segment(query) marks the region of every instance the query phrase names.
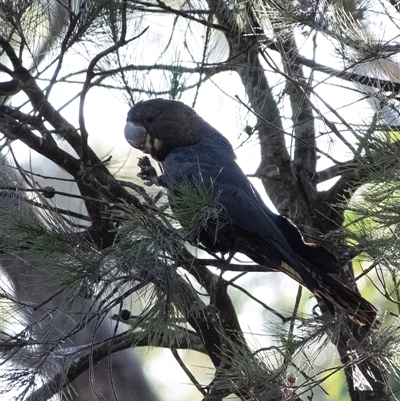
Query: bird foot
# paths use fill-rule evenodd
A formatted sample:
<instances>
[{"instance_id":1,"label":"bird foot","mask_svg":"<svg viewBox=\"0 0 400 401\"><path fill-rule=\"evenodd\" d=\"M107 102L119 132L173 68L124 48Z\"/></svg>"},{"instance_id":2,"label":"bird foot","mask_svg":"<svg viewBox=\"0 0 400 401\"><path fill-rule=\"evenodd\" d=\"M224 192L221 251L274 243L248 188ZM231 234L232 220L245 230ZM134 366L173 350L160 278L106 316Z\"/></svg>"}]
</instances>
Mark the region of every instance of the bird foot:
<instances>
[{"instance_id":1,"label":"bird foot","mask_svg":"<svg viewBox=\"0 0 400 401\"><path fill-rule=\"evenodd\" d=\"M157 172L155 168L152 166L150 161L148 157L146 156L140 158L137 164L141 169L141 170L137 175L139 178L143 180L145 185L150 186L154 185L159 186L161 185L160 181L160 177L157 176Z\"/></svg>"}]
</instances>

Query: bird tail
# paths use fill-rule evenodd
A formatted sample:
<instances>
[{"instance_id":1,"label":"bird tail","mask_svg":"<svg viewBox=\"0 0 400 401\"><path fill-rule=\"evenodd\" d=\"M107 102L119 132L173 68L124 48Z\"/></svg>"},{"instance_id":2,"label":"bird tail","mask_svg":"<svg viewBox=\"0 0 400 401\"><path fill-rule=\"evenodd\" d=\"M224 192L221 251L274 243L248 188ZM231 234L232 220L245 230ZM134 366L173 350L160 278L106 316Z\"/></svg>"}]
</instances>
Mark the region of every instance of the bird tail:
<instances>
[{"instance_id":1,"label":"bird tail","mask_svg":"<svg viewBox=\"0 0 400 401\"><path fill-rule=\"evenodd\" d=\"M320 272L307 266L301 265L304 270L302 275L299 268L293 269L293 267L282 261L281 264L281 270L310 290L316 296L322 299L325 303L329 311L334 314L335 310L334 306L337 306L346 312L351 320L361 326L365 326L373 329L377 329L380 323L377 314L377 309L369 302L358 293L345 285L332 275L324 272Z\"/></svg>"},{"instance_id":2,"label":"bird tail","mask_svg":"<svg viewBox=\"0 0 400 401\"><path fill-rule=\"evenodd\" d=\"M309 260L305 260L302 256L286 254L284 260L282 256L286 253L283 249L280 255L277 251L276 244L273 248L269 242L258 236L246 233L246 240L237 243L238 251L245 254L257 263L265 267L270 271L279 271L285 273L306 288L316 296L324 301L330 313L335 314L335 307L341 309L347 313L350 319L359 325L374 329L379 327L379 322L376 308L366 300L357 292L349 288L336 278L334 274L330 273L330 269L322 269L315 265Z\"/></svg>"},{"instance_id":3,"label":"bird tail","mask_svg":"<svg viewBox=\"0 0 400 401\"><path fill-rule=\"evenodd\" d=\"M365 326L372 329L377 329L380 324L378 317L376 308L359 294L348 287L334 277L329 275L324 275L317 281L318 285L317 288L314 288L313 293L323 299L328 306L333 304L338 306L345 311L350 319L360 326Z\"/></svg>"}]
</instances>

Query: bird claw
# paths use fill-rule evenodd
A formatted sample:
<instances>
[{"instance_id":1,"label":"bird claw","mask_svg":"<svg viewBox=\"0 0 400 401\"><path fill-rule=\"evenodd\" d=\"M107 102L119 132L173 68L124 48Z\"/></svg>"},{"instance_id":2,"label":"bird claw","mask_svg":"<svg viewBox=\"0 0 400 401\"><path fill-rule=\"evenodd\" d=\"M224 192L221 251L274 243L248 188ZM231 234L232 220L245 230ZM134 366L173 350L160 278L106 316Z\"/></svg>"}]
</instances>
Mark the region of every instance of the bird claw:
<instances>
[{"instance_id":1,"label":"bird claw","mask_svg":"<svg viewBox=\"0 0 400 401\"><path fill-rule=\"evenodd\" d=\"M148 186L156 185L158 186L160 185L159 180L156 169L152 166L150 161L148 157L146 156L145 156L141 158L140 157L137 165L141 168L141 171L136 175L142 180L143 180L145 185Z\"/></svg>"}]
</instances>

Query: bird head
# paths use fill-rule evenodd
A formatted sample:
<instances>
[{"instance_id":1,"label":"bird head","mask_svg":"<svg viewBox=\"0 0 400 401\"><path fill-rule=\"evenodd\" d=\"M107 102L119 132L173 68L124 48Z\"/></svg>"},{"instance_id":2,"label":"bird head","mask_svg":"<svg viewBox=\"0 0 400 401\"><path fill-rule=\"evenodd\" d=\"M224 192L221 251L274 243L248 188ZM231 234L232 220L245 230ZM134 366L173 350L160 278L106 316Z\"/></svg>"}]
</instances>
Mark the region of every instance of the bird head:
<instances>
[{"instance_id":1,"label":"bird head","mask_svg":"<svg viewBox=\"0 0 400 401\"><path fill-rule=\"evenodd\" d=\"M191 108L183 103L178 101L159 99L153 99L139 102L129 111L124 132L126 139L131 146L141 150L145 153L149 154L159 161L163 161L170 151L178 147L194 145L202 139L202 127L207 123Z\"/></svg>"}]
</instances>

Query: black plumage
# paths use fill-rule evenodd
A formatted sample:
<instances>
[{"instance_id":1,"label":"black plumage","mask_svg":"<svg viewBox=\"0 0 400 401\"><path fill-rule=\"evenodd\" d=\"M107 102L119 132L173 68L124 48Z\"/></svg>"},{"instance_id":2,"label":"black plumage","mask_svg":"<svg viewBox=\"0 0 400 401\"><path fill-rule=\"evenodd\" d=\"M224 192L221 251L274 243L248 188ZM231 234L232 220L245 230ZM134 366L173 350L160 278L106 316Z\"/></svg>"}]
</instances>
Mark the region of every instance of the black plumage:
<instances>
[{"instance_id":1,"label":"black plumage","mask_svg":"<svg viewBox=\"0 0 400 401\"><path fill-rule=\"evenodd\" d=\"M163 168L163 176L157 181L169 189L171 194L179 196L178 189L181 185L203 186L216 197L221 208L218 219L203 225L197 238L211 252L240 252L250 257L253 261L270 269L286 273L324 301L330 311L334 311L333 305L344 309L357 324L373 327L377 325L376 310L372 305L358 294L341 283L337 278L340 270L336 258L323 247L305 243L297 229L288 219L272 212L265 204L235 161L235 155L231 145L225 137L204 120L191 108L180 102L160 99L138 102L129 112L125 129L125 137L132 146L149 154L161 163Z\"/></svg>"}]
</instances>

